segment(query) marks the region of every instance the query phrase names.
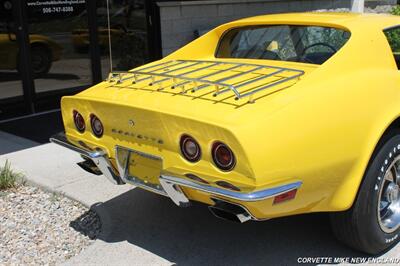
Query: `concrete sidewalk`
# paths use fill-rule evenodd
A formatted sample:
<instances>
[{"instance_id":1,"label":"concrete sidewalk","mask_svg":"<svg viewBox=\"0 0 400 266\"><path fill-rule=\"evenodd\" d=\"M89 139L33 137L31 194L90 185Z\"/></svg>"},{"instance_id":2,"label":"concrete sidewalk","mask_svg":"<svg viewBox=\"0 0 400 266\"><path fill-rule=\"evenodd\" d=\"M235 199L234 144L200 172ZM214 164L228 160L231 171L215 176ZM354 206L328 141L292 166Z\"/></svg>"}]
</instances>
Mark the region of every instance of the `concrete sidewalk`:
<instances>
[{"instance_id":1,"label":"concrete sidewalk","mask_svg":"<svg viewBox=\"0 0 400 266\"><path fill-rule=\"evenodd\" d=\"M190 208L178 208L169 199L127 185L121 186L112 185L104 177L88 174L74 164L82 159L76 154L54 144L46 144L40 146L0 156L0 166L8 159L12 164L13 168L24 173L29 180L50 190L64 193L88 206L93 206L101 217L103 232L96 241L79 255L66 262L65 265L170 265L175 263L185 265L296 265L299 257L364 257L364 255L349 249L336 241L331 231L327 215L317 214L290 217L263 222L251 222L239 225L219 220L213 217L203 205L196 205ZM400 244L381 257L383 258L400 258Z\"/></svg>"},{"instance_id":2,"label":"concrete sidewalk","mask_svg":"<svg viewBox=\"0 0 400 266\"><path fill-rule=\"evenodd\" d=\"M23 173L29 182L40 186L51 191L59 192L80 202L89 207L95 203L109 200L120 194L125 192L132 188L128 186L115 186L110 183L102 176L97 176L87 173L75 164L83 159L76 153L54 144L45 144L39 146L0 156L0 166L7 160L11 161L12 168Z\"/></svg>"},{"instance_id":3,"label":"concrete sidewalk","mask_svg":"<svg viewBox=\"0 0 400 266\"><path fill-rule=\"evenodd\" d=\"M28 148L34 147L40 145L39 143L7 133L3 131L0 131L0 155L9 153L14 152Z\"/></svg>"}]
</instances>

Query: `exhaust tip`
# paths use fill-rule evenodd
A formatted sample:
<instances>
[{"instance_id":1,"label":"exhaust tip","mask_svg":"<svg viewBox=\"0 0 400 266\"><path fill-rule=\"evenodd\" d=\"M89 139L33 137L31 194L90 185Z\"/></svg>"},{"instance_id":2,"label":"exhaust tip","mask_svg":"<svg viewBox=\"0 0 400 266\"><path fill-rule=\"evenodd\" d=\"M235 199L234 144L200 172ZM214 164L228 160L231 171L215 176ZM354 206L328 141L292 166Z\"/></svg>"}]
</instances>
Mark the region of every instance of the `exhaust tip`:
<instances>
[{"instance_id":1,"label":"exhaust tip","mask_svg":"<svg viewBox=\"0 0 400 266\"><path fill-rule=\"evenodd\" d=\"M213 206L208 207L211 213L216 217L225 220L237 223L243 223L252 219L252 217L246 209L241 206L237 205L227 202L215 199L211 199L217 203Z\"/></svg>"},{"instance_id":2,"label":"exhaust tip","mask_svg":"<svg viewBox=\"0 0 400 266\"><path fill-rule=\"evenodd\" d=\"M97 175L102 175L102 173L98 168L96 164L91 160L89 159L84 159L86 160L78 163L76 164L81 167L84 170L92 174Z\"/></svg>"},{"instance_id":3,"label":"exhaust tip","mask_svg":"<svg viewBox=\"0 0 400 266\"><path fill-rule=\"evenodd\" d=\"M234 214L225 210L217 208L213 206L209 206L209 209L212 214L216 217L220 219L237 223L244 223L237 217L238 216Z\"/></svg>"}]
</instances>

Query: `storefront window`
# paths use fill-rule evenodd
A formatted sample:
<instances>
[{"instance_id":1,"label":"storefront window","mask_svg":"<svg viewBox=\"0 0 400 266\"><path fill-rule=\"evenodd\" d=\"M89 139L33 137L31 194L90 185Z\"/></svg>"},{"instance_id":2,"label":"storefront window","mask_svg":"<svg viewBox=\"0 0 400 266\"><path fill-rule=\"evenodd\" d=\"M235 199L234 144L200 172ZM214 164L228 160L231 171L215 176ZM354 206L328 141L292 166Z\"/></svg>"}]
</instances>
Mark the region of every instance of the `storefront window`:
<instances>
[{"instance_id":1,"label":"storefront window","mask_svg":"<svg viewBox=\"0 0 400 266\"><path fill-rule=\"evenodd\" d=\"M145 0L115 0L109 2L110 27L111 47L113 70L118 70L122 71L131 69L135 67L143 64L148 61L147 40L147 27L145 5ZM109 40L107 4L106 0L98 1L98 8L99 40L102 50L102 58L103 72L107 72L111 70L110 63Z\"/></svg>"},{"instance_id":2,"label":"storefront window","mask_svg":"<svg viewBox=\"0 0 400 266\"><path fill-rule=\"evenodd\" d=\"M125 71L141 65L149 61L148 46L148 35L146 6L151 4L143 0L103 0L59 0L55 1L41 0L26 0L20 1L0 0L0 120L25 114L39 112L59 107L60 98L65 95L77 93L106 77L110 71ZM97 31L98 43L90 43L92 33ZM93 6L88 11L87 6ZM96 30L96 21L98 26Z\"/></svg>"},{"instance_id":3,"label":"storefront window","mask_svg":"<svg viewBox=\"0 0 400 266\"><path fill-rule=\"evenodd\" d=\"M85 0L77 0L75 1L28 1L29 18L29 33L32 62L31 66L34 76L36 93L46 93L59 90L75 88L91 85L91 72L90 59L88 53L89 46L88 35L88 24L86 12L86 4Z\"/></svg>"},{"instance_id":4,"label":"storefront window","mask_svg":"<svg viewBox=\"0 0 400 266\"><path fill-rule=\"evenodd\" d=\"M0 21L0 117L9 111L9 109L17 109L16 102L21 102L23 99L23 93L19 62L19 51L14 28L14 21L6 19L6 20Z\"/></svg>"}]
</instances>

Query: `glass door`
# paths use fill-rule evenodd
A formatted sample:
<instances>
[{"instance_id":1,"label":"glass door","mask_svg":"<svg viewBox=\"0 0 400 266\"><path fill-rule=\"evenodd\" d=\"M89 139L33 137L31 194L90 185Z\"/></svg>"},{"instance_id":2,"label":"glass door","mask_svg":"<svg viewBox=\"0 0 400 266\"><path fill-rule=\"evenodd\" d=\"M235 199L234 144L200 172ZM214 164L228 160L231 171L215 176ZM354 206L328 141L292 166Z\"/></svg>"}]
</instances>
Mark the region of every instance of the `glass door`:
<instances>
[{"instance_id":1,"label":"glass door","mask_svg":"<svg viewBox=\"0 0 400 266\"><path fill-rule=\"evenodd\" d=\"M61 96L78 92L92 85L91 62L89 54L89 39L88 20L86 12L86 0L64 1L46 1L28 0L27 4L29 27L29 34L30 50L32 61L31 67L33 75L35 88L36 98L35 106L36 111L41 111L58 107Z\"/></svg>"},{"instance_id":2,"label":"glass door","mask_svg":"<svg viewBox=\"0 0 400 266\"><path fill-rule=\"evenodd\" d=\"M62 96L76 93L88 87L106 77L111 69L124 71L146 63L149 59L149 51L148 33L151 22L146 11L149 2L142 0L60 0L56 1L40 0L0 0L0 121L12 117L59 108L59 103Z\"/></svg>"},{"instance_id":3,"label":"glass door","mask_svg":"<svg viewBox=\"0 0 400 266\"><path fill-rule=\"evenodd\" d=\"M19 47L16 35L16 25L13 14L13 7L11 1L0 1L0 120L3 118L8 118L14 115L22 115L29 111L25 107L22 84L21 67L20 69Z\"/></svg>"},{"instance_id":4,"label":"glass door","mask_svg":"<svg viewBox=\"0 0 400 266\"><path fill-rule=\"evenodd\" d=\"M146 11L146 4L144 0L121 0L117 1L105 0L98 0L98 7L97 11L99 30L98 29L99 42L102 52L102 63L103 77L107 76L111 69L111 63L113 71L126 71L141 65L149 61L148 50L148 35Z\"/></svg>"}]
</instances>

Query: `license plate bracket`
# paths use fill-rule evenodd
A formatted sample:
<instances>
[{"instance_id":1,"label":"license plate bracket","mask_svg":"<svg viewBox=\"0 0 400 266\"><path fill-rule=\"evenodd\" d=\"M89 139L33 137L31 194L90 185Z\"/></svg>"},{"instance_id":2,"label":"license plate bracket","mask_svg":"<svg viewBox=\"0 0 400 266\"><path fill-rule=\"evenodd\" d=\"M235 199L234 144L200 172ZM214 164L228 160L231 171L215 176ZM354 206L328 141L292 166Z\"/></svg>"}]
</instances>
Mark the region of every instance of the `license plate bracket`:
<instances>
[{"instance_id":1,"label":"license plate bracket","mask_svg":"<svg viewBox=\"0 0 400 266\"><path fill-rule=\"evenodd\" d=\"M127 182L133 185L155 192L159 194L166 195L166 193L163 188L159 182L159 176L161 175L162 165L162 159L156 156L120 146L116 146L116 158L118 170L122 179Z\"/></svg>"}]
</instances>

